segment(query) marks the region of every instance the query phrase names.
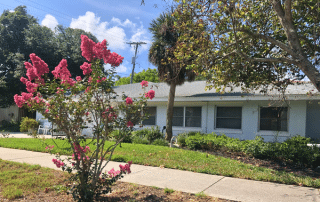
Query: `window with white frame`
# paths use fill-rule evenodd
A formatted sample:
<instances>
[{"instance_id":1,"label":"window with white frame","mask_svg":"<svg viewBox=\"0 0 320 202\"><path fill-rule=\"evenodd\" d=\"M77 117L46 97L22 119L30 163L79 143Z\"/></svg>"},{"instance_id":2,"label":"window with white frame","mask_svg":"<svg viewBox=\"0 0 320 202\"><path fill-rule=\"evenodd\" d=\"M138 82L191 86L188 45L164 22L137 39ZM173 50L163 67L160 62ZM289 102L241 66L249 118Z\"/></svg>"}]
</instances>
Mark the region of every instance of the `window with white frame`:
<instances>
[{"instance_id":1,"label":"window with white frame","mask_svg":"<svg viewBox=\"0 0 320 202\"><path fill-rule=\"evenodd\" d=\"M242 107L216 107L216 128L219 129L219 128L224 129L241 129L242 113Z\"/></svg>"},{"instance_id":2,"label":"window with white frame","mask_svg":"<svg viewBox=\"0 0 320 202\"><path fill-rule=\"evenodd\" d=\"M142 124L145 125L156 125L156 107L146 107L145 111L148 116L148 118L144 120L143 120Z\"/></svg>"},{"instance_id":3,"label":"window with white frame","mask_svg":"<svg viewBox=\"0 0 320 202\"><path fill-rule=\"evenodd\" d=\"M173 112L173 118L172 122L173 126L188 127L201 127L201 120L202 108L200 107L174 107Z\"/></svg>"},{"instance_id":4,"label":"window with white frame","mask_svg":"<svg viewBox=\"0 0 320 202\"><path fill-rule=\"evenodd\" d=\"M260 107L260 130L280 131L287 131L287 126L288 108L286 107Z\"/></svg>"}]
</instances>

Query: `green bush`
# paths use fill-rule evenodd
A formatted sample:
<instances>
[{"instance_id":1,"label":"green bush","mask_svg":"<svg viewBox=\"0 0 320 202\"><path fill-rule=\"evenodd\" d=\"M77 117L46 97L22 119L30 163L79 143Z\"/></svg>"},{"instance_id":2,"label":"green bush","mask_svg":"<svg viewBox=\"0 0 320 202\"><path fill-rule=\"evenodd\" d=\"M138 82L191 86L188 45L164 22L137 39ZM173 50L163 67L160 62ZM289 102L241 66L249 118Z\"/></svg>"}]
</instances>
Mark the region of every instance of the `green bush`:
<instances>
[{"instance_id":1,"label":"green bush","mask_svg":"<svg viewBox=\"0 0 320 202\"><path fill-rule=\"evenodd\" d=\"M28 132L29 129L32 129L37 130L39 126L39 122L38 122L34 119L33 118L23 117L20 125L20 132Z\"/></svg>"},{"instance_id":2,"label":"green bush","mask_svg":"<svg viewBox=\"0 0 320 202\"><path fill-rule=\"evenodd\" d=\"M148 140L148 144L151 144L154 140L163 138L163 134L161 133L159 128L158 126L154 127L153 126L150 128L146 128L139 130L133 132L135 133L133 133L135 137L139 137L143 139L144 139L144 138Z\"/></svg>"},{"instance_id":3,"label":"green bush","mask_svg":"<svg viewBox=\"0 0 320 202\"><path fill-rule=\"evenodd\" d=\"M159 139L157 139L152 142L152 145L164 146L168 146L168 143L165 139L161 138Z\"/></svg>"},{"instance_id":4,"label":"green bush","mask_svg":"<svg viewBox=\"0 0 320 202\"><path fill-rule=\"evenodd\" d=\"M135 136L134 138L133 136L132 143L137 144L149 144L149 142L146 138L138 136Z\"/></svg>"},{"instance_id":5,"label":"green bush","mask_svg":"<svg viewBox=\"0 0 320 202\"><path fill-rule=\"evenodd\" d=\"M145 137L146 137L149 142L149 144L150 144L157 139L159 139L163 138L163 134L161 132L159 128L159 126L153 127L152 125L151 129L149 129Z\"/></svg>"},{"instance_id":6,"label":"green bush","mask_svg":"<svg viewBox=\"0 0 320 202\"><path fill-rule=\"evenodd\" d=\"M113 140L117 140L123 136L120 134L120 130L114 130L110 135L110 139ZM129 135L125 137L122 142L125 143L132 143L132 135Z\"/></svg>"},{"instance_id":7,"label":"green bush","mask_svg":"<svg viewBox=\"0 0 320 202\"><path fill-rule=\"evenodd\" d=\"M177 143L178 143L180 147L185 147L186 145L186 143L187 133L180 133L182 134L178 134L177 139Z\"/></svg>"}]
</instances>

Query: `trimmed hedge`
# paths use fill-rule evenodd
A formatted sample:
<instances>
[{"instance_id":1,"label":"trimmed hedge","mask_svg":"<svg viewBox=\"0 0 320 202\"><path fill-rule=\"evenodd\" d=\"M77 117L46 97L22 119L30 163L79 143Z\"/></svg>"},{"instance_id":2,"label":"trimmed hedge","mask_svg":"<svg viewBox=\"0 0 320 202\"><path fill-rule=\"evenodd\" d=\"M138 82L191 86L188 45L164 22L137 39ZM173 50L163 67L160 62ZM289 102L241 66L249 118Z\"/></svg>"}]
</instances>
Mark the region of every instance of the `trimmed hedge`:
<instances>
[{"instance_id":1,"label":"trimmed hedge","mask_svg":"<svg viewBox=\"0 0 320 202\"><path fill-rule=\"evenodd\" d=\"M311 167L316 168L314 167L320 166L320 149L315 146L307 146L307 143L311 143L311 139L300 136L295 136L281 143L271 142L264 142L264 140L261 136L257 136L254 140L246 140L242 141L237 138L231 138L224 135L209 134L193 133L190 135L185 133L178 135L178 142L181 147L185 146L190 149L197 150L215 150L226 149L230 151L243 152L251 156L262 159L268 159L279 160L285 162L293 163L300 166Z\"/></svg>"}]
</instances>

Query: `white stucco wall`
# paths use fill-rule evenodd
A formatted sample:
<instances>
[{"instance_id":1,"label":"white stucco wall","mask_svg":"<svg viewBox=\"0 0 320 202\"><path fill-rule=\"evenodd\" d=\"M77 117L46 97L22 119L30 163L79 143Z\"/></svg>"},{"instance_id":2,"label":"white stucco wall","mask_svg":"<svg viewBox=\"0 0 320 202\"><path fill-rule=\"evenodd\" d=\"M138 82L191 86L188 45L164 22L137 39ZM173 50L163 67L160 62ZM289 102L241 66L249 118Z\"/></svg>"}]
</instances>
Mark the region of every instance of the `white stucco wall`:
<instances>
[{"instance_id":1,"label":"white stucco wall","mask_svg":"<svg viewBox=\"0 0 320 202\"><path fill-rule=\"evenodd\" d=\"M238 101L192 102L184 102L178 101L173 105L176 107L202 107L201 120L201 127L173 127L173 135L177 135L180 133L192 131L199 131L205 133L210 133L214 132L218 134L225 134L230 137L238 138L242 140L250 139L254 139L256 135L260 135L267 141L273 141L278 131L259 131L259 107L266 107L270 104L273 106L286 106L281 103L277 103L269 101ZM288 131L278 133L278 141L283 141L291 136L300 135L305 137L306 125L306 113L307 108L306 101L288 101L289 106L288 109ZM220 107L223 106L227 106L234 107L232 106L242 107L242 116L241 129L216 129L215 125L216 107ZM147 106L154 106L157 108L156 113L156 126L157 124L162 131L163 126L166 126L166 116L167 102L150 102ZM91 131L88 129L83 131L83 134L90 135ZM40 120L43 116L37 112L37 120ZM140 129L137 125L136 129ZM48 120L44 120L45 123Z\"/></svg>"},{"instance_id":2,"label":"white stucco wall","mask_svg":"<svg viewBox=\"0 0 320 202\"><path fill-rule=\"evenodd\" d=\"M278 131L259 131L259 108L268 106L270 103L273 106L286 106L282 103L278 103L267 101L229 101L231 102L225 101L221 102L175 102L174 107L182 106L186 107L193 106L202 106L202 114L201 127L173 127L173 135L177 135L180 133L191 131L200 131L204 133L210 133L214 132L218 134L225 134L230 137L238 138L242 140L249 139L254 139L256 135L260 135L267 141L273 141ZM288 109L288 131L278 133L278 141L283 141L291 136L300 135L305 137L306 123L306 101L288 101L289 106ZM221 106L237 106L242 107L242 125L241 129L215 129L215 120L216 108ZM148 106L157 106L156 124L161 128L166 125L166 102L150 103Z\"/></svg>"}]
</instances>

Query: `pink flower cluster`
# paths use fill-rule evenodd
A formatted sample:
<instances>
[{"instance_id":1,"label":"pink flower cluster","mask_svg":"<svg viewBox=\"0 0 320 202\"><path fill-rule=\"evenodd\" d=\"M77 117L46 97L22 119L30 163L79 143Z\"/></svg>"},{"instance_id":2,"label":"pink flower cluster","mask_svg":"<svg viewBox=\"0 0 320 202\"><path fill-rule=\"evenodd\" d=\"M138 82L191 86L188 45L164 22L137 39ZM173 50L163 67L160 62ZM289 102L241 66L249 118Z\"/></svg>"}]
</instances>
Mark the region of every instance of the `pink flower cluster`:
<instances>
[{"instance_id":1,"label":"pink flower cluster","mask_svg":"<svg viewBox=\"0 0 320 202\"><path fill-rule=\"evenodd\" d=\"M71 156L73 157L72 160L74 160L75 155L78 159L79 161L81 158L81 153L86 153L87 151L91 151L90 150L89 146L85 146L85 148L81 147L82 146L75 144L77 143L73 143L75 151L75 153ZM87 156L83 157L83 160L89 160L89 158L90 157Z\"/></svg>"},{"instance_id":2,"label":"pink flower cluster","mask_svg":"<svg viewBox=\"0 0 320 202\"><path fill-rule=\"evenodd\" d=\"M20 81L26 85L26 88L29 93L34 93L37 89L37 88L39 85L35 83L33 83L27 79L23 77L22 78L21 76Z\"/></svg>"},{"instance_id":3,"label":"pink flower cluster","mask_svg":"<svg viewBox=\"0 0 320 202\"><path fill-rule=\"evenodd\" d=\"M66 165L61 161L56 159L52 159L52 161L59 169L60 167Z\"/></svg>"},{"instance_id":4,"label":"pink flower cluster","mask_svg":"<svg viewBox=\"0 0 320 202\"><path fill-rule=\"evenodd\" d=\"M127 122L127 127L133 127L135 125L130 121Z\"/></svg>"},{"instance_id":5,"label":"pink flower cluster","mask_svg":"<svg viewBox=\"0 0 320 202\"><path fill-rule=\"evenodd\" d=\"M143 80L140 84L141 84L142 87L148 87L148 81Z\"/></svg>"},{"instance_id":6,"label":"pink flower cluster","mask_svg":"<svg viewBox=\"0 0 320 202\"><path fill-rule=\"evenodd\" d=\"M109 122L110 121L114 119L117 119L117 116L115 112L114 112L112 107L107 108L102 114L103 119L104 118L108 117Z\"/></svg>"},{"instance_id":7,"label":"pink flower cluster","mask_svg":"<svg viewBox=\"0 0 320 202\"><path fill-rule=\"evenodd\" d=\"M76 83L75 82L71 77L70 79L71 75L71 74L69 70L67 68L67 61L66 59L62 59L58 66L54 68L56 69L52 71L53 76L54 74L55 79L59 79L61 80L61 84L67 83L71 86L72 86Z\"/></svg>"},{"instance_id":8,"label":"pink flower cluster","mask_svg":"<svg viewBox=\"0 0 320 202\"><path fill-rule=\"evenodd\" d=\"M121 172L124 172L130 174L131 172L130 167L132 163L132 161L129 161L127 165L126 163L123 167L123 165L119 165Z\"/></svg>"},{"instance_id":9,"label":"pink flower cluster","mask_svg":"<svg viewBox=\"0 0 320 202\"><path fill-rule=\"evenodd\" d=\"M146 94L145 92L145 97L148 98L150 98L152 100L155 96L155 91L153 90L149 90Z\"/></svg>"},{"instance_id":10,"label":"pink flower cluster","mask_svg":"<svg viewBox=\"0 0 320 202\"><path fill-rule=\"evenodd\" d=\"M128 97L126 99L126 104L133 104L132 98Z\"/></svg>"},{"instance_id":11,"label":"pink flower cluster","mask_svg":"<svg viewBox=\"0 0 320 202\"><path fill-rule=\"evenodd\" d=\"M80 70L81 68L83 70L83 74L86 75L90 74L92 71L91 66L92 65L86 62L84 62L84 64L80 66Z\"/></svg>"},{"instance_id":12,"label":"pink flower cluster","mask_svg":"<svg viewBox=\"0 0 320 202\"><path fill-rule=\"evenodd\" d=\"M131 173L130 167L132 163L132 161L129 161L127 165L126 163L123 167L123 165L119 165L120 168L120 172L119 170L117 171L113 170L115 169L113 168L109 171L108 172L109 176L112 178L118 176L121 172L129 174Z\"/></svg>"},{"instance_id":13,"label":"pink flower cluster","mask_svg":"<svg viewBox=\"0 0 320 202\"><path fill-rule=\"evenodd\" d=\"M109 171L108 172L108 173L111 178L115 177L120 174L120 173L119 169L118 171L113 170L115 169L113 168Z\"/></svg>"},{"instance_id":14,"label":"pink flower cluster","mask_svg":"<svg viewBox=\"0 0 320 202\"><path fill-rule=\"evenodd\" d=\"M54 145L50 145L45 148L47 151L48 149L52 150L54 147Z\"/></svg>"},{"instance_id":15,"label":"pink flower cluster","mask_svg":"<svg viewBox=\"0 0 320 202\"><path fill-rule=\"evenodd\" d=\"M31 54L30 55L30 60L31 60L33 65L32 66L29 62L25 62L24 64L26 69L27 69L27 73L26 74L29 80L30 81L35 80L37 81L35 82L44 83L44 79L41 76L45 74L45 73L49 73L49 69L47 64L37 56L33 53Z\"/></svg>"},{"instance_id":16,"label":"pink flower cluster","mask_svg":"<svg viewBox=\"0 0 320 202\"><path fill-rule=\"evenodd\" d=\"M90 39L85 35L81 35L81 44L82 56L88 60L90 63L92 59L98 58L99 59L103 59L106 64L111 64L111 66L118 66L122 63L123 59L123 57L122 57L116 53L112 53L107 49L106 45L107 41L103 40L100 44L100 42L96 43Z\"/></svg>"}]
</instances>

